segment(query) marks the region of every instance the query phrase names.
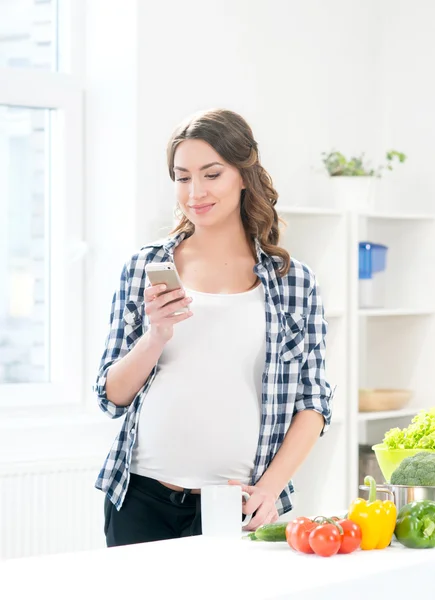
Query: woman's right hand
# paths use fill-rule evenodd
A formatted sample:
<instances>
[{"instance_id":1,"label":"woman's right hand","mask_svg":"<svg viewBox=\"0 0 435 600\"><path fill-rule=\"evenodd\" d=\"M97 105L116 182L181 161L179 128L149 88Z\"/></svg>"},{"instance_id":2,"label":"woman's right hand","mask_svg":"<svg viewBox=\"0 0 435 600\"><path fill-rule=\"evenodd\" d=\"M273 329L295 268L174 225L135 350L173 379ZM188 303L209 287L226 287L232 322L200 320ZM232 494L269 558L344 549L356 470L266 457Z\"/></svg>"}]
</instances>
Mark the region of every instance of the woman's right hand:
<instances>
[{"instance_id":1,"label":"woman's right hand","mask_svg":"<svg viewBox=\"0 0 435 600\"><path fill-rule=\"evenodd\" d=\"M152 338L161 343L165 343L171 339L173 335L173 326L178 323L191 317L192 313L190 310L177 315L172 314L189 305L192 299L185 296L184 290L180 289L165 293L166 285L156 285L145 288L145 311L149 318L150 326L150 334Z\"/></svg>"}]
</instances>

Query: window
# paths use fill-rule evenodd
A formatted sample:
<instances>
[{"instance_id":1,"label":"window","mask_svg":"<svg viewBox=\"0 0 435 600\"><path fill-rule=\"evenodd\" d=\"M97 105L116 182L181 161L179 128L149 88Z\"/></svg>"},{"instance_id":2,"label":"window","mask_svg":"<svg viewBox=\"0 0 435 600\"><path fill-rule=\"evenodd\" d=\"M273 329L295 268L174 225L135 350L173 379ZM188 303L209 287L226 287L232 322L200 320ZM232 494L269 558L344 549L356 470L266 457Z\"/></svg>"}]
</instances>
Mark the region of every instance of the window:
<instances>
[{"instance_id":1,"label":"window","mask_svg":"<svg viewBox=\"0 0 435 600\"><path fill-rule=\"evenodd\" d=\"M54 0L0 0L0 67L45 69L52 70L57 70L57 44L58 2Z\"/></svg>"},{"instance_id":2,"label":"window","mask_svg":"<svg viewBox=\"0 0 435 600\"><path fill-rule=\"evenodd\" d=\"M0 257L0 280L5 283L0 292L0 346L1 350L0 383L25 383L50 381L49 356L50 346L47 340L50 326L49 295L46 291L50 284L48 265L49 247L49 185L49 131L50 111L42 109L31 109L18 107L0 106L0 163L3 167L0 172Z\"/></svg>"},{"instance_id":3,"label":"window","mask_svg":"<svg viewBox=\"0 0 435 600\"><path fill-rule=\"evenodd\" d=\"M59 62L58 57L74 56L70 49L75 35L70 24L78 22L75 11L81 2L68 3L61 0L0 0L0 407L16 408L56 404L77 404L82 402L82 360L83 352L82 317L83 267L78 250L83 246L83 214L82 165L83 160L82 117L83 87L79 72L72 62ZM65 42L59 32L65 32Z\"/></svg>"}]
</instances>

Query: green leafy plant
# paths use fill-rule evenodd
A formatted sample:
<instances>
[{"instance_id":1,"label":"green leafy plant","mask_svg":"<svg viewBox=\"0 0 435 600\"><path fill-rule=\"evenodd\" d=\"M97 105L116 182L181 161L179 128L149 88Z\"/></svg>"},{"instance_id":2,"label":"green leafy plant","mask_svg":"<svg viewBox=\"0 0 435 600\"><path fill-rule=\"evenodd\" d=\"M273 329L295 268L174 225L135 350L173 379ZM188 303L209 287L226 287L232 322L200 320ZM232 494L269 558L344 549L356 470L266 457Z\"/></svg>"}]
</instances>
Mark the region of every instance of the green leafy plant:
<instances>
[{"instance_id":1,"label":"green leafy plant","mask_svg":"<svg viewBox=\"0 0 435 600\"><path fill-rule=\"evenodd\" d=\"M381 177L383 169L393 170L393 162L396 158L400 164L406 161L406 154L393 150L386 152L386 164L380 166L376 169L369 167L369 165L364 163L364 153L357 157L353 156L348 160L343 154L334 150L328 153L322 153L322 161L327 171L331 177L342 176L362 176Z\"/></svg>"},{"instance_id":2,"label":"green leafy plant","mask_svg":"<svg viewBox=\"0 0 435 600\"><path fill-rule=\"evenodd\" d=\"M415 416L407 427L402 429L396 427L389 430L385 434L383 442L388 449L424 449L431 450L435 449L435 407L427 410L422 410Z\"/></svg>"}]
</instances>

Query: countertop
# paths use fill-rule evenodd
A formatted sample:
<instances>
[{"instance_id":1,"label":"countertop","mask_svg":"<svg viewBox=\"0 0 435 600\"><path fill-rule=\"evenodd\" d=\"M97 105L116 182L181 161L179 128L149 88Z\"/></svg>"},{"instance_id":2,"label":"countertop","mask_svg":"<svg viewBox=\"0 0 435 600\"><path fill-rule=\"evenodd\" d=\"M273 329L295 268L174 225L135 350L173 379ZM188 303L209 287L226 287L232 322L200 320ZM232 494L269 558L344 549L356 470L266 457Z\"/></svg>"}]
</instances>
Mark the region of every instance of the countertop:
<instances>
[{"instance_id":1,"label":"countertop","mask_svg":"<svg viewBox=\"0 0 435 600\"><path fill-rule=\"evenodd\" d=\"M195 599L300 600L384 600L389 597L403 598L407 595L427 597L427 590L435 587L435 550L411 550L395 544L384 550L364 551L359 550L352 554L324 558L311 555L301 555L291 550L286 543L267 543L244 540L228 541L199 536L195 537L93 551L2 561L0 565L0 597L6 600L39 599L49 600L128 599Z\"/></svg>"}]
</instances>

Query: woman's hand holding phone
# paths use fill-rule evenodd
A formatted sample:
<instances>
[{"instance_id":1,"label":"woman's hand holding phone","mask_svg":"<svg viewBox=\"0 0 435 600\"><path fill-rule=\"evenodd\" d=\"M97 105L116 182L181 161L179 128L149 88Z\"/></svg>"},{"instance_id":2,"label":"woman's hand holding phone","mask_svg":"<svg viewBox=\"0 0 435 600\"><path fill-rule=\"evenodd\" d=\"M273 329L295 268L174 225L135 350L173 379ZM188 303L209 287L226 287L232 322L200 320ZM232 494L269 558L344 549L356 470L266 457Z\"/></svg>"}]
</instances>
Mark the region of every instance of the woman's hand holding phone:
<instances>
[{"instance_id":1,"label":"woman's hand holding phone","mask_svg":"<svg viewBox=\"0 0 435 600\"><path fill-rule=\"evenodd\" d=\"M185 292L179 288L166 292L167 286L159 283L145 289L144 295L145 305L145 311L149 318L150 326L147 331L139 340L137 344L119 360L114 362L110 367L107 374L106 389L107 396L111 402L118 406L129 406L145 383L160 357L166 343L173 336L173 326L177 323L187 319L193 314L185 308L190 304L190 299L185 297ZM184 313L173 315L184 307Z\"/></svg>"},{"instance_id":2,"label":"woman's hand holding phone","mask_svg":"<svg viewBox=\"0 0 435 600\"><path fill-rule=\"evenodd\" d=\"M166 284L149 286L145 290L145 311L148 316L150 324L150 333L151 337L161 342L165 343L172 338L174 325L191 317L193 313L189 310L175 315L173 314L189 306L192 299L185 296L184 290L180 288L172 291L166 292Z\"/></svg>"}]
</instances>

